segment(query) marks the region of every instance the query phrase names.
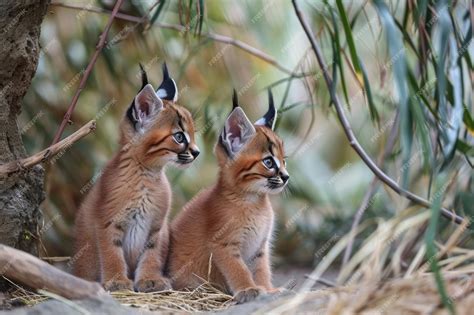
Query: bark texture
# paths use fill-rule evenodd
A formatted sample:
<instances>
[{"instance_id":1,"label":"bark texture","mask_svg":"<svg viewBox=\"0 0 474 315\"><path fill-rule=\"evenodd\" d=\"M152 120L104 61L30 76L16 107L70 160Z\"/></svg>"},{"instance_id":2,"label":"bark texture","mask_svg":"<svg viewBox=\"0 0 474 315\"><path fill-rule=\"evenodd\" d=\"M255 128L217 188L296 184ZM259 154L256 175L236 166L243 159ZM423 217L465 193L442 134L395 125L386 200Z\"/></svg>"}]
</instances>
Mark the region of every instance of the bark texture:
<instances>
[{"instance_id":1,"label":"bark texture","mask_svg":"<svg viewBox=\"0 0 474 315\"><path fill-rule=\"evenodd\" d=\"M49 0L1 0L0 5L0 164L26 157L26 153L17 123L17 118L21 111L21 102L29 87L38 63L40 48L39 43L40 27L47 10ZM0 177L0 243L37 255L37 240L38 223L41 217L39 205L44 200L44 191L43 187L44 171L40 165L31 169L19 171L7 176Z\"/></svg>"}]
</instances>

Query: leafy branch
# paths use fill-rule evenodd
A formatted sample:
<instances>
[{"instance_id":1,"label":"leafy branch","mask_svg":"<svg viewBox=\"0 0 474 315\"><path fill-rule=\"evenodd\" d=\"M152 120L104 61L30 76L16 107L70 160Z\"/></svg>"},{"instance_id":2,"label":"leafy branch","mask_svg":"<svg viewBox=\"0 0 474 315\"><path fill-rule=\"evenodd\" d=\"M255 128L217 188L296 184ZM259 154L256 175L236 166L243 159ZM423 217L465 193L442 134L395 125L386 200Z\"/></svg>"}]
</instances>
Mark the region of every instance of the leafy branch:
<instances>
[{"instance_id":1,"label":"leafy branch","mask_svg":"<svg viewBox=\"0 0 474 315\"><path fill-rule=\"evenodd\" d=\"M292 0L292 3L299 21L310 43L319 65L323 72L323 76L329 91L332 103L336 110L337 115L345 134L351 146L374 174L385 184L398 194L417 204L427 208L433 208L433 205L427 200L399 186L396 181L383 172L365 151L355 136L351 126L345 114L344 109L335 91L332 79L331 78L328 73L328 68L322 56L321 49L317 43L309 25L305 19L296 1L297 0ZM446 218L458 224L463 222L465 219L447 208L441 207L441 214Z\"/></svg>"}]
</instances>

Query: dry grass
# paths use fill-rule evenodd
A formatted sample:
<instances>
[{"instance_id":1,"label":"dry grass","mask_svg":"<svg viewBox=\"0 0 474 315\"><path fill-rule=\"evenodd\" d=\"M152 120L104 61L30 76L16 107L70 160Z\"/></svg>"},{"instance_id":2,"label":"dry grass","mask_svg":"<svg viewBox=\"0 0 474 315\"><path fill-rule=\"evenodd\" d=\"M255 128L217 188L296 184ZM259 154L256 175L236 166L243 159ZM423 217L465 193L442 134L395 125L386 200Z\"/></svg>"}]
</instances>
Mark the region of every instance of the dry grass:
<instances>
[{"instance_id":1,"label":"dry grass","mask_svg":"<svg viewBox=\"0 0 474 315\"><path fill-rule=\"evenodd\" d=\"M204 284L192 291L176 291L172 290L152 293L141 293L130 291L120 291L111 293L112 297L122 305L152 311L165 310L189 312L217 311L227 309L231 304L232 300L232 296L224 293L207 283ZM15 306L19 305L32 306L45 301L52 297L46 292L36 293L15 284L15 289L9 292L8 304Z\"/></svg>"},{"instance_id":2,"label":"dry grass","mask_svg":"<svg viewBox=\"0 0 474 315\"><path fill-rule=\"evenodd\" d=\"M7 305L18 306L18 305L33 306L37 304L45 301L49 299L49 297L40 293L36 293L19 286L15 286L17 288L7 293L7 297L8 295Z\"/></svg>"},{"instance_id":3,"label":"dry grass","mask_svg":"<svg viewBox=\"0 0 474 315\"><path fill-rule=\"evenodd\" d=\"M257 314L291 314L303 312L322 314L450 314L442 302L433 274L429 270L429 260L437 258L444 281L449 303L456 306L457 314L474 314L474 250L460 247L461 240L467 236L466 231L468 222L456 227L450 227L445 236L438 238L446 240L442 243L437 243L438 252L435 257L426 258L426 247L423 239L424 231L430 217L430 211L413 207L405 210L390 220L376 222L376 230L364 240L359 249L341 270L338 278L336 287L324 290L301 292L297 295L280 299L263 307ZM309 277L302 289L307 290L312 287L343 251L348 242L348 235L336 243ZM359 233L370 225L366 224L359 229Z\"/></svg>"},{"instance_id":4,"label":"dry grass","mask_svg":"<svg viewBox=\"0 0 474 315\"><path fill-rule=\"evenodd\" d=\"M254 314L324 314L332 315L341 314L347 315L352 314L409 314L418 315L433 314L440 315L449 313L443 306L432 275L426 274L404 279L395 279L382 283L376 283L356 284L303 293L282 298L265 305ZM445 274L446 287L452 303L456 304L457 314L474 314L474 282L471 275L455 275Z\"/></svg>"},{"instance_id":5,"label":"dry grass","mask_svg":"<svg viewBox=\"0 0 474 315\"><path fill-rule=\"evenodd\" d=\"M113 292L112 295L118 302L124 305L142 308L150 311L163 310L178 310L187 312L210 311L219 311L227 308L231 305L232 296L226 294L206 283L196 289L191 291L176 291L172 290L168 291L152 293L140 293L128 291L117 292Z\"/></svg>"}]
</instances>

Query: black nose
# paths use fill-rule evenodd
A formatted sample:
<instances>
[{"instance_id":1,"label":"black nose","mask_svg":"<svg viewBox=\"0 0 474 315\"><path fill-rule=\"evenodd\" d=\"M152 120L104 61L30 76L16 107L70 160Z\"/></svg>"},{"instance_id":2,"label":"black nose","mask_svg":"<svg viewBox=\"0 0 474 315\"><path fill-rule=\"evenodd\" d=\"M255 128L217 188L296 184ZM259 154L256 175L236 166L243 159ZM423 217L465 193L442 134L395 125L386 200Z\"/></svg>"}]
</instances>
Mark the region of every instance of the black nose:
<instances>
[{"instance_id":1,"label":"black nose","mask_svg":"<svg viewBox=\"0 0 474 315\"><path fill-rule=\"evenodd\" d=\"M191 155L195 158L200 154L200 151L199 150L191 149L190 150Z\"/></svg>"},{"instance_id":2,"label":"black nose","mask_svg":"<svg viewBox=\"0 0 474 315\"><path fill-rule=\"evenodd\" d=\"M280 176L283 181L284 182L286 183L289 179L290 176L287 174L280 174Z\"/></svg>"}]
</instances>

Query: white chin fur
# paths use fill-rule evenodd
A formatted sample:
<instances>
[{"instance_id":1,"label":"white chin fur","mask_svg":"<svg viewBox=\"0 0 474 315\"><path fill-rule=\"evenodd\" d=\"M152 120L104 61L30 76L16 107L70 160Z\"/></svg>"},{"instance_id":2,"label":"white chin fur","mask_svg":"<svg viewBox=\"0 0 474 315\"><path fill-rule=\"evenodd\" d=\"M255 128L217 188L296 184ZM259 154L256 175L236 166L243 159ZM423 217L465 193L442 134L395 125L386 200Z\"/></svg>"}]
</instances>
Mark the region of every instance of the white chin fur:
<instances>
[{"instance_id":1,"label":"white chin fur","mask_svg":"<svg viewBox=\"0 0 474 315\"><path fill-rule=\"evenodd\" d=\"M176 159L172 159L171 161L173 165L174 166L179 169L185 169L189 168L192 164L192 162L185 164L181 163L177 160Z\"/></svg>"},{"instance_id":2,"label":"white chin fur","mask_svg":"<svg viewBox=\"0 0 474 315\"><path fill-rule=\"evenodd\" d=\"M268 184L266 180L265 181L259 182L258 181L259 187L259 191L262 193L272 194L273 195L281 193L284 189L286 187L287 183L286 183L280 187L271 189L273 188L268 187Z\"/></svg>"},{"instance_id":3,"label":"white chin fur","mask_svg":"<svg viewBox=\"0 0 474 315\"><path fill-rule=\"evenodd\" d=\"M282 192L286 186L286 184L278 188L274 189L268 189L268 193L271 194L277 194Z\"/></svg>"},{"instance_id":4,"label":"white chin fur","mask_svg":"<svg viewBox=\"0 0 474 315\"><path fill-rule=\"evenodd\" d=\"M260 194L277 194L281 192L285 187L287 185L284 185L281 187L274 189L269 188L266 180L260 180L256 182L255 182L250 186L249 187L249 191Z\"/></svg>"}]
</instances>

